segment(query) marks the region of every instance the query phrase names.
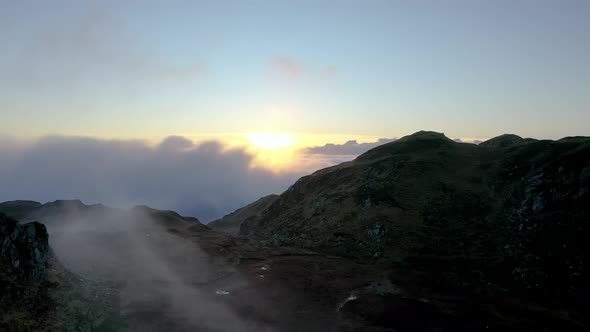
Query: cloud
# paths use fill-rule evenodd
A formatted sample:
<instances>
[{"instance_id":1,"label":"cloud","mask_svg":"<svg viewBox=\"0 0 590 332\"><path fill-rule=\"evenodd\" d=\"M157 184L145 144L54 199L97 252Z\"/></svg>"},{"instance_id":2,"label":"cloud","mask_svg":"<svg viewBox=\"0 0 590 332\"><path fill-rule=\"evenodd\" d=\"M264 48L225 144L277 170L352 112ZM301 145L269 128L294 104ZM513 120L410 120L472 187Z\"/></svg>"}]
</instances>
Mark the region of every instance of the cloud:
<instances>
[{"instance_id":1,"label":"cloud","mask_svg":"<svg viewBox=\"0 0 590 332\"><path fill-rule=\"evenodd\" d=\"M483 140L475 139L467 139L455 138L454 141L458 143L464 143L475 144L477 145L481 143L482 141Z\"/></svg>"},{"instance_id":2,"label":"cloud","mask_svg":"<svg viewBox=\"0 0 590 332\"><path fill-rule=\"evenodd\" d=\"M303 152L307 154L311 154L330 155L334 156L339 155L352 155L357 156L371 149L380 145L395 141L395 138L391 139L387 138L382 138L377 141L369 143L359 143L355 140L350 140L343 144L334 144L330 143L323 146L311 147L304 149Z\"/></svg>"},{"instance_id":3,"label":"cloud","mask_svg":"<svg viewBox=\"0 0 590 332\"><path fill-rule=\"evenodd\" d=\"M183 136L170 136L155 144L139 140L107 140L85 137L48 136L38 140L28 142L0 135L0 201L23 199L45 202L61 199L80 199L88 204L99 203L120 207L129 207L135 205L148 205L155 208L175 210L182 214L196 217L205 222L210 221L271 193L280 194L301 176L322 168L350 160L376 146L390 142L395 139L380 139L376 142L362 143L352 140L342 144L329 144L299 150L291 168L279 173L264 169L252 167L254 156L244 148L229 148L218 141L209 141L196 144Z\"/></svg>"},{"instance_id":4,"label":"cloud","mask_svg":"<svg viewBox=\"0 0 590 332\"><path fill-rule=\"evenodd\" d=\"M169 136L162 141L159 146L160 149L167 150L178 151L176 150L189 149L195 146L194 145L193 142L188 139L181 136Z\"/></svg>"},{"instance_id":5,"label":"cloud","mask_svg":"<svg viewBox=\"0 0 590 332\"><path fill-rule=\"evenodd\" d=\"M87 203L100 203L122 207L144 204L157 208L175 210L186 215L195 216L206 222L247 204L264 195L282 192L302 174L288 173L277 174L263 169L253 169L250 164L254 157L242 149L227 149L221 142L213 141L196 144L185 138L177 136L168 137L156 146L137 140L102 140L93 138L52 136L43 138L36 142L17 145L0 143L0 201L23 199L45 202L60 199L80 199Z\"/></svg>"},{"instance_id":6,"label":"cloud","mask_svg":"<svg viewBox=\"0 0 590 332\"><path fill-rule=\"evenodd\" d=\"M306 64L294 58L286 56L276 56L271 59L271 67L275 73L279 74L282 77L291 80L296 80L305 78L308 79L334 79L337 75L337 70L335 66L317 67Z\"/></svg>"}]
</instances>

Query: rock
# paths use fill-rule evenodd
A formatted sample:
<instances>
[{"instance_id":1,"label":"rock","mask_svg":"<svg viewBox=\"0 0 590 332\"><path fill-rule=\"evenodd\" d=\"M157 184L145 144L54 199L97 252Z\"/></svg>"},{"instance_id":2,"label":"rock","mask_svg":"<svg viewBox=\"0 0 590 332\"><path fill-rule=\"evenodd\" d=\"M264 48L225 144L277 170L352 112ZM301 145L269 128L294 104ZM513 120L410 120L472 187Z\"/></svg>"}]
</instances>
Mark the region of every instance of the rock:
<instances>
[{"instance_id":1,"label":"rock","mask_svg":"<svg viewBox=\"0 0 590 332\"><path fill-rule=\"evenodd\" d=\"M280 247L281 243L279 236L276 234L272 234L269 240L269 242L271 246L277 248L275 247Z\"/></svg>"},{"instance_id":2,"label":"rock","mask_svg":"<svg viewBox=\"0 0 590 332\"><path fill-rule=\"evenodd\" d=\"M9 218L4 214L0 214L0 259L5 270L4 273L15 276L21 279L38 282L46 279L46 271L49 254L48 236L47 231L44 225L37 222L28 223L23 225L17 223L17 221Z\"/></svg>"},{"instance_id":3,"label":"rock","mask_svg":"<svg viewBox=\"0 0 590 332\"><path fill-rule=\"evenodd\" d=\"M37 222L22 224L0 213L0 331L49 331L47 318L51 309L52 301L48 294L48 287L49 283L48 272L49 261L52 256L48 243L48 235L45 226Z\"/></svg>"},{"instance_id":4,"label":"rock","mask_svg":"<svg viewBox=\"0 0 590 332\"><path fill-rule=\"evenodd\" d=\"M537 212L543 208L543 198L539 195L538 195L533 198L532 210L535 212Z\"/></svg>"}]
</instances>

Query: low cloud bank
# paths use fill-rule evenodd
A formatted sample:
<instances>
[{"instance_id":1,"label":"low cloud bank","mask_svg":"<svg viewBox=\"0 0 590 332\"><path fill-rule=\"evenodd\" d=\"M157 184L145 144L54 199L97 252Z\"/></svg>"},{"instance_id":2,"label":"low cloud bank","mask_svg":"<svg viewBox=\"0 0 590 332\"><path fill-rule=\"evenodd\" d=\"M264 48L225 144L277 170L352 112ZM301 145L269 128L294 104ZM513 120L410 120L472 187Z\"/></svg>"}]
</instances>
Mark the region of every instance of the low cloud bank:
<instances>
[{"instance_id":1,"label":"low cloud bank","mask_svg":"<svg viewBox=\"0 0 590 332\"><path fill-rule=\"evenodd\" d=\"M59 199L79 199L88 204L99 203L119 207L130 207L134 205L147 205L155 208L173 210L185 215L194 216L206 223L269 194L280 194L300 177L316 170L350 160L376 146L390 142L395 139L380 139L376 142L362 143L352 140L342 144L329 144L301 149L298 171L276 173L269 170L251 167L254 156L244 149L238 148L229 149L217 140L196 144L182 136L170 136L154 146L140 140L103 140L94 138L54 136L46 137L34 142L24 142L0 135L0 201L17 200L53 201Z\"/></svg>"},{"instance_id":2,"label":"low cloud bank","mask_svg":"<svg viewBox=\"0 0 590 332\"><path fill-rule=\"evenodd\" d=\"M214 141L196 144L186 138L175 136L169 137L154 147L142 141L128 140L104 140L89 138L52 136L41 139L33 143L18 143L3 139L0 146L0 201L23 199L45 202L60 199L80 199L86 203L101 203L122 207L144 204L157 208L174 210L186 215L196 216L205 223L270 193L281 193L302 174L291 173L278 175L264 169L252 169L250 165L253 157L243 149L226 149L221 143Z\"/></svg>"},{"instance_id":3,"label":"low cloud bank","mask_svg":"<svg viewBox=\"0 0 590 332\"><path fill-rule=\"evenodd\" d=\"M355 140L350 140L343 144L334 144L330 143L323 146L313 147L304 149L304 153L310 154L333 155L352 155L357 156L371 149L380 145L395 141L395 138L382 138L375 142L363 143L359 143Z\"/></svg>"},{"instance_id":4,"label":"low cloud bank","mask_svg":"<svg viewBox=\"0 0 590 332\"><path fill-rule=\"evenodd\" d=\"M458 143L466 143L478 145L483 142L481 141L483 140L473 139L467 139L455 138L454 141Z\"/></svg>"}]
</instances>

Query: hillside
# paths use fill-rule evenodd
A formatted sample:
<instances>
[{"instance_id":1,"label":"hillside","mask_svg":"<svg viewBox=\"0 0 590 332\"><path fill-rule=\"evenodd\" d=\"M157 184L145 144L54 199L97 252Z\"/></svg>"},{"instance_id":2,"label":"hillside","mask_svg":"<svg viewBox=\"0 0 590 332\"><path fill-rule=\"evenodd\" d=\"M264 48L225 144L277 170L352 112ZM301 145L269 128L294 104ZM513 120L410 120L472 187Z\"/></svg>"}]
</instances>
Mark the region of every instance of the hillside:
<instances>
[{"instance_id":1,"label":"hillside","mask_svg":"<svg viewBox=\"0 0 590 332\"><path fill-rule=\"evenodd\" d=\"M414 284L429 284L429 288L452 292L477 292L494 287L549 303L556 301L566 303L571 308L582 308L584 300L589 295L587 282L587 254L590 250L589 222L590 206L590 138L582 137L565 138L558 141L523 139L515 135L503 135L478 145L457 143L438 133L419 132L391 143L374 148L353 161L318 171L299 180L257 217L244 220L240 231L242 235L262 240L272 246L290 246L308 249L391 268L403 274L415 276Z\"/></svg>"},{"instance_id":2,"label":"hillside","mask_svg":"<svg viewBox=\"0 0 590 332\"><path fill-rule=\"evenodd\" d=\"M108 311L97 294L86 294L85 289L89 284L84 285L80 282L80 278L67 271L55 257L49 245L47 230L43 224L36 222L21 224L16 220L0 214L0 331L90 331L99 326L95 322L100 320L103 328L109 326L102 316Z\"/></svg>"},{"instance_id":3,"label":"hillside","mask_svg":"<svg viewBox=\"0 0 590 332\"><path fill-rule=\"evenodd\" d=\"M45 258L46 274L40 282L44 287L44 299L23 307L17 314L6 315L3 319L10 320L11 326L37 326L34 330L77 331L128 331L145 328L155 328L171 324L171 312L156 309L155 302L166 301L173 286L181 288L179 279L184 277L197 283L209 277L207 273L197 272L207 265L205 256L198 247L188 242L184 243L173 233L197 233L211 231L194 217L184 217L172 211L157 210L144 206L138 206L129 210L111 208L100 204L87 205L78 200L59 200L44 204L27 201L15 201L0 203L0 210L25 222L38 220L46 225L35 222L22 225L11 219L16 228L24 228L23 235L36 234L26 230L37 224L45 233L43 253L51 258ZM33 319L42 307L39 302L51 306L51 310L45 309L43 319ZM150 323L144 323L146 310L154 310ZM27 283L21 288L29 292L36 288ZM26 276L17 275L15 280L26 281ZM34 243L25 239L24 243ZM176 273L167 270L174 268Z\"/></svg>"},{"instance_id":4,"label":"hillside","mask_svg":"<svg viewBox=\"0 0 590 332\"><path fill-rule=\"evenodd\" d=\"M260 212L268 208L272 203L278 199L279 195L269 195L263 197L256 201L229 214L217 220L211 222L207 224L210 228L232 234L238 234L241 226L242 222L250 218L259 216Z\"/></svg>"},{"instance_id":5,"label":"hillside","mask_svg":"<svg viewBox=\"0 0 590 332\"><path fill-rule=\"evenodd\" d=\"M572 137L554 141L539 141L506 134L478 145L457 143L438 133L420 132L372 149L354 160L304 176L282 194L265 197L207 226L194 218L141 206L126 210L62 200L44 204L28 201L0 202L0 211L25 222L38 220L46 224L53 253L65 265L50 259L48 280L58 285L48 289L50 298L60 304L49 321L63 331L90 331L96 327L111 330L235 331L240 330L289 331L584 331L590 329L585 301L590 292L586 280L588 275L590 184L590 138ZM23 307L23 313L30 316L31 308ZM239 226L240 236L233 235Z\"/></svg>"},{"instance_id":6,"label":"hillside","mask_svg":"<svg viewBox=\"0 0 590 332\"><path fill-rule=\"evenodd\" d=\"M17 319L0 314L1 319L10 321L11 326L37 326L35 330L66 331L281 331L350 331L350 326L364 327L363 321L343 319L334 309L347 295L350 288L367 282L376 275L355 263L324 257L304 250L285 248L269 250L252 241L212 230L194 218L181 216L175 212L158 210L141 205L131 209L116 209L101 205L87 205L77 200L61 200L44 204L26 201L0 202L0 209L19 216L25 221L36 219L46 224L54 256L49 263L47 304L53 306L41 320L31 319L39 306L25 307L17 312ZM340 284L332 284L333 273L340 273L344 279ZM323 266L326 271L317 271L317 266ZM354 271L365 271L361 273L350 274Z\"/></svg>"}]
</instances>

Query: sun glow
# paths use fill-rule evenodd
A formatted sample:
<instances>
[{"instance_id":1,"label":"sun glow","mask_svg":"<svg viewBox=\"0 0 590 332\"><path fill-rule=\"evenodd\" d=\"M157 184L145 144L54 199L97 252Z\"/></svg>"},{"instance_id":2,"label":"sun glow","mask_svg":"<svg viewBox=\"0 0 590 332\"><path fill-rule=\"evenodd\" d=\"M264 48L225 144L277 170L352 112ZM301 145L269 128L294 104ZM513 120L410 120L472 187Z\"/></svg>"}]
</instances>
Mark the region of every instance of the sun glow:
<instances>
[{"instance_id":1,"label":"sun glow","mask_svg":"<svg viewBox=\"0 0 590 332\"><path fill-rule=\"evenodd\" d=\"M280 172L288 169L291 167L296 155L297 149L297 143L295 135L286 133L251 133L246 135L250 149L255 156L252 166L255 167L260 167L272 170L276 172Z\"/></svg>"},{"instance_id":2,"label":"sun glow","mask_svg":"<svg viewBox=\"0 0 590 332\"><path fill-rule=\"evenodd\" d=\"M283 133L252 133L246 135L249 140L251 146L257 149L269 150L279 148L287 148L292 147L295 143L295 136L291 134Z\"/></svg>"},{"instance_id":3,"label":"sun glow","mask_svg":"<svg viewBox=\"0 0 590 332\"><path fill-rule=\"evenodd\" d=\"M305 151L306 147L322 146L327 143L342 144L351 139L353 139L360 143L371 142L377 141L379 137L358 135L344 135L304 133L256 132L235 135L229 139L231 146L246 148L253 157L251 164L251 168L262 168L276 173L291 172L309 173L318 169L330 166L334 163L325 156L321 155L307 155Z\"/></svg>"}]
</instances>

